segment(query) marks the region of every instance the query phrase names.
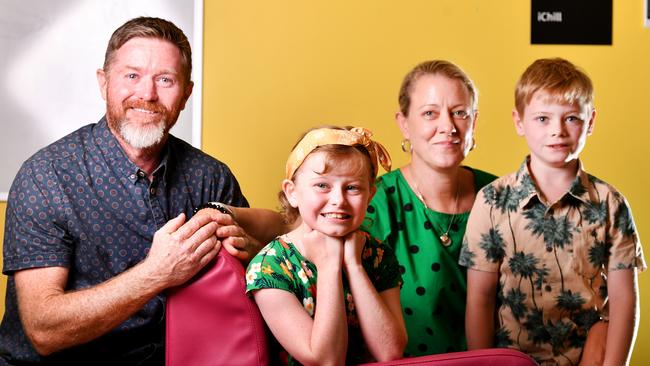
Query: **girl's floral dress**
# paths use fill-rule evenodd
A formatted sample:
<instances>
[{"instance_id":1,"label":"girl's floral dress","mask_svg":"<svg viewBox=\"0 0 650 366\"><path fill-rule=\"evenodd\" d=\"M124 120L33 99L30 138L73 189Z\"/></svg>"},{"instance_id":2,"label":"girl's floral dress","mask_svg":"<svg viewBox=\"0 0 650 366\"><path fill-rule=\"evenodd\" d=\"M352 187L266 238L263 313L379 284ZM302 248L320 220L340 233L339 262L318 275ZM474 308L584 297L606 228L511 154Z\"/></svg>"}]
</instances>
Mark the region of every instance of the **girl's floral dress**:
<instances>
[{"instance_id":1,"label":"girl's floral dress","mask_svg":"<svg viewBox=\"0 0 650 366\"><path fill-rule=\"evenodd\" d=\"M247 292L268 288L274 288L288 291L294 294L302 304L306 312L313 317L315 312L317 289L317 271L315 265L304 258L298 250L291 242L287 242L282 236L266 245L253 259L248 266L246 276ZM398 263L393 251L388 247L366 234L366 241L362 254L362 264L369 278L378 292L400 286L401 280ZM373 361L372 357L365 346L359 325L354 302L346 277L342 278L347 319L349 343L348 347L347 364L355 364ZM281 362L288 365L301 365L283 350L279 353Z\"/></svg>"}]
</instances>

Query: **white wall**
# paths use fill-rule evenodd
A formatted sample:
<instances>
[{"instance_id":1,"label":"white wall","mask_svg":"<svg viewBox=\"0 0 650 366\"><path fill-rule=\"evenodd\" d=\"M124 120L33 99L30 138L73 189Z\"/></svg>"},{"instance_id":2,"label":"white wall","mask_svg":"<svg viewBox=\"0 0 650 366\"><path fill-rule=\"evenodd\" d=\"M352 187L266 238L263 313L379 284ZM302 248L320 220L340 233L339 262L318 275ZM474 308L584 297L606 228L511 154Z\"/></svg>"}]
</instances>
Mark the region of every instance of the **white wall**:
<instances>
[{"instance_id":1,"label":"white wall","mask_svg":"<svg viewBox=\"0 0 650 366\"><path fill-rule=\"evenodd\" d=\"M127 20L137 16L152 16L164 18L173 22L185 32L193 46L193 79L196 84L193 94L172 133L196 146L200 146L201 61L202 57L202 0L0 0L0 88L0 199L4 200L15 175L23 161L39 149L84 125L98 121L104 113L105 106L96 82L95 71L102 66L107 43L113 31Z\"/></svg>"}]
</instances>

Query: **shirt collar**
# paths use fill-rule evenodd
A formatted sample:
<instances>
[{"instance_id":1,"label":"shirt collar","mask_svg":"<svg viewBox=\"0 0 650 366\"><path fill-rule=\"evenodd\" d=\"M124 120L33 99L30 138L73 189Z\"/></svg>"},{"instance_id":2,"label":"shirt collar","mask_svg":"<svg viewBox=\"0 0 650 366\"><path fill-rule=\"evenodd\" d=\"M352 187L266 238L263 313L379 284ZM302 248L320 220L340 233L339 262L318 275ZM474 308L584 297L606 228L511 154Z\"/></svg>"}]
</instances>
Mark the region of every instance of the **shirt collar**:
<instances>
[{"instance_id":1,"label":"shirt collar","mask_svg":"<svg viewBox=\"0 0 650 366\"><path fill-rule=\"evenodd\" d=\"M174 155L171 153L172 149L172 141L174 138L173 136L169 135L165 146L162 152L163 155L160 162L158 166L154 171L154 176L160 176L164 180L166 180L167 176L168 167L174 159L170 158Z\"/></svg>"},{"instance_id":2,"label":"shirt collar","mask_svg":"<svg viewBox=\"0 0 650 366\"><path fill-rule=\"evenodd\" d=\"M590 177L583 168L582 162L578 159L578 170L575 178L568 192L570 195L586 204L591 201L589 189L592 185L590 182Z\"/></svg>"},{"instance_id":3,"label":"shirt collar","mask_svg":"<svg viewBox=\"0 0 650 366\"><path fill-rule=\"evenodd\" d=\"M541 196L529 170L530 155L527 155L516 174L516 181L515 185L518 189L521 195L520 208L527 206L534 199L541 202ZM582 162L578 159L578 168L576 176L569 189L561 199L565 199L568 195L586 204L590 199L588 188L590 186L588 174L583 169Z\"/></svg>"},{"instance_id":4,"label":"shirt collar","mask_svg":"<svg viewBox=\"0 0 650 366\"><path fill-rule=\"evenodd\" d=\"M518 191L520 199L519 202L519 207L520 209L526 206L533 198L539 200L538 192L528 168L528 163L531 157L527 155L516 174L516 178L514 186L516 191Z\"/></svg>"},{"instance_id":5,"label":"shirt collar","mask_svg":"<svg viewBox=\"0 0 650 366\"><path fill-rule=\"evenodd\" d=\"M95 126L92 131L94 143L100 150L108 162L118 174L124 177L134 184L138 179L146 177L146 173L142 170L128 158L116 138L109 128L105 115ZM169 140L173 139L171 135L163 150L163 156L159 165L154 171L154 175L165 177L166 170L169 159L170 151Z\"/></svg>"}]
</instances>

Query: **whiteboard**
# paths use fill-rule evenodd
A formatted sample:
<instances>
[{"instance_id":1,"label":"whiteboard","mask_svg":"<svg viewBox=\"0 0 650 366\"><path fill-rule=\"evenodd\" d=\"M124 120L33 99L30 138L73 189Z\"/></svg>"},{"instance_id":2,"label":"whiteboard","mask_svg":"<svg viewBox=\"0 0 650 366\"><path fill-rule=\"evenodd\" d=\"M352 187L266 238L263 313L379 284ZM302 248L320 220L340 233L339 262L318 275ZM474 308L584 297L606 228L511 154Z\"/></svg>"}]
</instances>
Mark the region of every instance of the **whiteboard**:
<instances>
[{"instance_id":1,"label":"whiteboard","mask_svg":"<svg viewBox=\"0 0 650 366\"><path fill-rule=\"evenodd\" d=\"M40 149L82 126L99 121L105 112L105 102L101 97L95 74L97 69L102 67L107 43L113 31L129 19L139 16L153 16L170 20L183 30L192 45L193 67L192 78L195 83L193 93L172 132L176 136L200 148L203 0L0 0L0 77L0 200L6 200L10 186L22 163Z\"/></svg>"}]
</instances>

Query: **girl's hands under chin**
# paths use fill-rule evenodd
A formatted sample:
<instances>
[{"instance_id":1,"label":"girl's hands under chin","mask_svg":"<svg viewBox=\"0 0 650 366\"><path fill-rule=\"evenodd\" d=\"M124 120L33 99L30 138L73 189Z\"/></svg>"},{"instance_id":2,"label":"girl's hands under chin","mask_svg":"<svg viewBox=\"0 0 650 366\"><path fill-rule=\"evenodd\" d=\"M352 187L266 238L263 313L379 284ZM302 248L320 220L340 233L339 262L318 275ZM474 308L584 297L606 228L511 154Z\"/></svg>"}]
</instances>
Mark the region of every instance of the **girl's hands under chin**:
<instances>
[{"instance_id":1,"label":"girl's hands under chin","mask_svg":"<svg viewBox=\"0 0 650 366\"><path fill-rule=\"evenodd\" d=\"M344 249L344 258L343 256L344 265L347 269L348 267L353 266L361 265L361 257L362 253L367 237L365 233L357 230L345 236Z\"/></svg>"},{"instance_id":2,"label":"girl's hands under chin","mask_svg":"<svg viewBox=\"0 0 650 366\"><path fill-rule=\"evenodd\" d=\"M301 245L300 251L305 258L316 265L317 269L321 269L327 266L341 266L343 261L344 243L343 238L328 236L316 230L304 231L300 239Z\"/></svg>"}]
</instances>

